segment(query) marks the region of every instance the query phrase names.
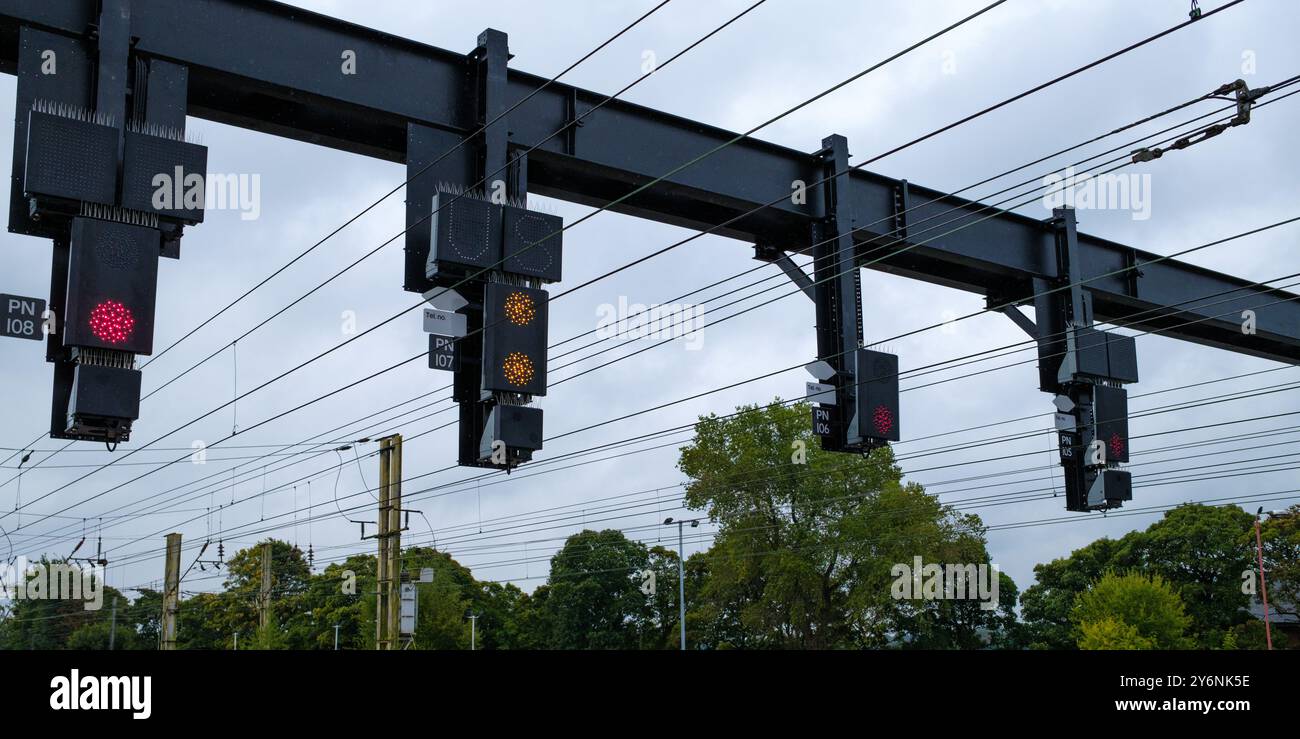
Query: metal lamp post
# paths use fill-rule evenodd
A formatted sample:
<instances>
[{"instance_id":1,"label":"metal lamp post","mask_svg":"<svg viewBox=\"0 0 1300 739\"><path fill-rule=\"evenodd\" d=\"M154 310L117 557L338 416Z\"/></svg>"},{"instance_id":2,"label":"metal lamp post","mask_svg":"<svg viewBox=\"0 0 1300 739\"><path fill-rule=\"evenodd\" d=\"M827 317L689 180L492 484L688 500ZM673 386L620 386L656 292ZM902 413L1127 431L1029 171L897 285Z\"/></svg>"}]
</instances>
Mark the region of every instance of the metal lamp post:
<instances>
[{"instance_id":1,"label":"metal lamp post","mask_svg":"<svg viewBox=\"0 0 1300 739\"><path fill-rule=\"evenodd\" d=\"M685 601L684 594L684 547L683 524L689 523L693 529L699 525L698 518L687 521L680 520L674 521L673 517L667 517L663 523L665 525L676 523L679 531L679 602L680 650L685 651L686 647Z\"/></svg>"}]
</instances>

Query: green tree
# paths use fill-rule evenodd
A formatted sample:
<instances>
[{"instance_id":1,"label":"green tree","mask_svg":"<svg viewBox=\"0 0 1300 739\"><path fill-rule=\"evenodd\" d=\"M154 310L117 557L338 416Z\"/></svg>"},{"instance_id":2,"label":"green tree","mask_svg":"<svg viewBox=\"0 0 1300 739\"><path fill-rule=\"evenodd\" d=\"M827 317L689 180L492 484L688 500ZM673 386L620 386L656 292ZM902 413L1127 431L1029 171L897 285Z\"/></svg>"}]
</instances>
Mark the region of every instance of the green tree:
<instances>
[{"instance_id":1,"label":"green tree","mask_svg":"<svg viewBox=\"0 0 1300 739\"><path fill-rule=\"evenodd\" d=\"M296 596L296 607L285 627L294 649L311 649L330 650L334 648L335 625L339 626L338 633L340 649L374 649L374 625L376 556L366 554L349 556L344 562L330 564L321 573L312 575L305 589Z\"/></svg>"},{"instance_id":2,"label":"green tree","mask_svg":"<svg viewBox=\"0 0 1300 739\"><path fill-rule=\"evenodd\" d=\"M240 641L240 649L265 651L286 650L290 648L288 637L278 622L273 612L266 624L258 627L253 633L252 638Z\"/></svg>"},{"instance_id":3,"label":"green tree","mask_svg":"<svg viewBox=\"0 0 1300 739\"><path fill-rule=\"evenodd\" d=\"M763 645L744 626L741 617L749 596L745 588L726 588L714 585L711 558L717 556L720 548L716 545L708 551L694 554L686 559L687 620L687 645L708 649L733 649L756 648Z\"/></svg>"},{"instance_id":4,"label":"green tree","mask_svg":"<svg viewBox=\"0 0 1300 739\"><path fill-rule=\"evenodd\" d=\"M1077 639L1071 619L1071 613L1077 596L1086 590L1110 568L1124 569L1133 565L1129 537L1119 540L1103 537L1071 553L1069 557L1058 559L1034 566L1036 581L1021 594L1022 617L1024 621L1027 646L1038 649L1074 649Z\"/></svg>"},{"instance_id":5,"label":"green tree","mask_svg":"<svg viewBox=\"0 0 1300 739\"><path fill-rule=\"evenodd\" d=\"M97 620L82 626L73 631L67 638L65 648L72 650L95 650L102 651L107 650L109 646L111 626L108 621Z\"/></svg>"},{"instance_id":6,"label":"green tree","mask_svg":"<svg viewBox=\"0 0 1300 739\"><path fill-rule=\"evenodd\" d=\"M680 649L678 563L679 557L676 551L657 545L648 549L646 569L653 572L654 591L648 595L643 594L642 610L639 615L640 633L637 646L642 649ZM638 589L646 579L639 576ZM690 575L688 571L688 590L694 590L689 582ZM688 645L692 643L688 635Z\"/></svg>"},{"instance_id":7,"label":"green tree","mask_svg":"<svg viewBox=\"0 0 1300 739\"><path fill-rule=\"evenodd\" d=\"M1268 517L1263 520L1260 533L1262 542L1266 584L1268 592L1270 611L1300 619L1300 505L1294 505L1285 511ZM1248 536L1250 543L1254 544L1253 527Z\"/></svg>"},{"instance_id":8,"label":"green tree","mask_svg":"<svg viewBox=\"0 0 1300 739\"><path fill-rule=\"evenodd\" d=\"M649 557L645 546L627 539L621 531L611 529L598 532L585 530L568 538L563 547L551 560L548 591L543 605L551 631L547 646L560 649L637 649L645 610L645 596L640 590L640 581L633 573L647 568Z\"/></svg>"},{"instance_id":9,"label":"green tree","mask_svg":"<svg viewBox=\"0 0 1300 739\"><path fill-rule=\"evenodd\" d=\"M230 649L233 645L233 632L224 630L223 625L229 622L228 612L231 606L231 599L223 593L201 593L180 602L177 620L177 645L179 649L196 650L213 650Z\"/></svg>"},{"instance_id":10,"label":"green tree","mask_svg":"<svg viewBox=\"0 0 1300 739\"><path fill-rule=\"evenodd\" d=\"M260 623L259 606L261 590L263 541L255 545L239 550L226 563L225 595L230 606L221 612L222 622L215 627L223 634L241 633L241 647L245 635L257 634ZM291 627L300 623L306 603L299 597L308 590L311 574L303 552L295 545L275 539L266 539L272 544L271 561L272 572L271 585L272 610L276 621ZM306 648L301 639L297 639L294 648Z\"/></svg>"},{"instance_id":11,"label":"green tree","mask_svg":"<svg viewBox=\"0 0 1300 739\"><path fill-rule=\"evenodd\" d=\"M1080 624L1079 648L1085 650L1151 650L1157 648L1154 641L1141 635L1137 628L1113 617L1107 616L1099 620Z\"/></svg>"},{"instance_id":12,"label":"green tree","mask_svg":"<svg viewBox=\"0 0 1300 739\"><path fill-rule=\"evenodd\" d=\"M1242 573L1251 569L1254 561L1253 532L1253 516L1235 506L1211 506L1188 504L1172 509L1144 531L1132 534L1133 565L1143 571L1162 575L1186 605L1193 637L1202 648L1217 647L1224 631L1248 619L1249 596L1242 591Z\"/></svg>"},{"instance_id":13,"label":"green tree","mask_svg":"<svg viewBox=\"0 0 1300 739\"><path fill-rule=\"evenodd\" d=\"M139 595L126 609L127 618L135 635L131 648L149 650L157 649L160 644L162 605L163 598L161 592L145 588L138 591Z\"/></svg>"},{"instance_id":14,"label":"green tree","mask_svg":"<svg viewBox=\"0 0 1300 739\"><path fill-rule=\"evenodd\" d=\"M1170 649L1188 648L1193 643L1184 635L1191 622L1175 589L1161 576L1135 573L1119 574L1108 572L1089 589L1077 596L1071 618L1077 629L1078 644L1081 648Z\"/></svg>"},{"instance_id":15,"label":"green tree","mask_svg":"<svg viewBox=\"0 0 1300 739\"><path fill-rule=\"evenodd\" d=\"M1268 640L1265 625L1262 619L1252 619L1235 626L1225 632L1220 648L1225 649L1256 650L1264 650L1268 648ZM1277 630L1273 629L1274 649L1287 649L1285 635Z\"/></svg>"},{"instance_id":16,"label":"green tree","mask_svg":"<svg viewBox=\"0 0 1300 739\"><path fill-rule=\"evenodd\" d=\"M549 603L551 590L549 585L543 583L530 594L523 595L519 600L514 616L518 636L515 648L537 650L554 648L553 639L556 629L552 614L553 610Z\"/></svg>"},{"instance_id":17,"label":"green tree","mask_svg":"<svg viewBox=\"0 0 1300 739\"><path fill-rule=\"evenodd\" d=\"M1163 518L1142 531L1132 531L1117 540L1101 538L1063 558L1035 566L1036 583L1025 590L1020 599L1026 637L1030 647L1067 650L1076 646L1077 626L1070 618L1075 598L1108 570L1123 571L1135 569L1161 576L1180 597L1191 620L1190 635L1201 648L1220 648L1225 632L1248 620L1249 596L1242 591L1242 573L1252 568L1253 518L1237 507L1185 504L1167 512Z\"/></svg>"},{"instance_id":18,"label":"green tree","mask_svg":"<svg viewBox=\"0 0 1300 739\"><path fill-rule=\"evenodd\" d=\"M528 596L518 587L510 583L478 582L469 596L469 609L478 616L476 631L476 648L487 650L528 648L524 629L520 623L520 617L527 608Z\"/></svg>"},{"instance_id":19,"label":"green tree","mask_svg":"<svg viewBox=\"0 0 1300 739\"><path fill-rule=\"evenodd\" d=\"M977 646L1005 623L1014 599L997 612L983 611L974 602L901 600L891 595L892 571L897 563L913 564L916 555L931 563L988 563L982 524L977 516L961 515L914 484L903 486L889 447L858 458L823 452L809 430L807 404L786 406L777 401L765 407L745 406L727 418L711 415L700 418L694 442L681 450L679 468L690 477L685 499L689 508L706 511L720 529L707 555L706 578L693 611L707 643L720 647L820 649L904 644L936 648Z\"/></svg>"},{"instance_id":20,"label":"green tree","mask_svg":"<svg viewBox=\"0 0 1300 739\"><path fill-rule=\"evenodd\" d=\"M128 601L118 590L98 582L100 589L100 607L95 609L92 602L82 599L40 598L20 598L10 603L0 621L0 649L40 649L44 650L67 649L107 649L110 640L112 608L115 599L119 605L115 649L138 649L137 626L126 611ZM43 557L39 562L31 563L27 571L18 575L27 583L38 577L44 582L51 566L66 564L61 561L51 561ZM82 584L83 594L89 595L92 581L88 575ZM38 567L45 573L38 575ZM10 587L17 583L5 583Z\"/></svg>"}]
</instances>

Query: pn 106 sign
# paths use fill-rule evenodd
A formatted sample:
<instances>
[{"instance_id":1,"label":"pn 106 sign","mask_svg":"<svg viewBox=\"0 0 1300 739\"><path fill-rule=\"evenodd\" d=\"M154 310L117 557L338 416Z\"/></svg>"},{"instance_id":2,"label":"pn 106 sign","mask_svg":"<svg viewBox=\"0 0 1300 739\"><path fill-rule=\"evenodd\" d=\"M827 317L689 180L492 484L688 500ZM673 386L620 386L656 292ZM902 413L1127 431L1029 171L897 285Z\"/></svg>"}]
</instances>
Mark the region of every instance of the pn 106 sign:
<instances>
[{"instance_id":1,"label":"pn 106 sign","mask_svg":"<svg viewBox=\"0 0 1300 739\"><path fill-rule=\"evenodd\" d=\"M44 339L43 327L46 304L45 300L5 294L0 294L0 336L38 340Z\"/></svg>"}]
</instances>

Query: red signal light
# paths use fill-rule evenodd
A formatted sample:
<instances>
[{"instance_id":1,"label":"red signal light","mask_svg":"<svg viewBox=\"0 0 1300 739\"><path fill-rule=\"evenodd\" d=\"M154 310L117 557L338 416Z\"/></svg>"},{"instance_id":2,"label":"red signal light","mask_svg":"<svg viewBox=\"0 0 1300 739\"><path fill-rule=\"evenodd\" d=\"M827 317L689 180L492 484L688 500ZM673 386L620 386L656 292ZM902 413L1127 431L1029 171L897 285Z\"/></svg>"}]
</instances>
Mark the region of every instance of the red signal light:
<instances>
[{"instance_id":1,"label":"red signal light","mask_svg":"<svg viewBox=\"0 0 1300 739\"><path fill-rule=\"evenodd\" d=\"M872 420L874 427L878 434L883 436L888 434L895 424L893 412L887 407L882 405L874 408Z\"/></svg>"},{"instance_id":2,"label":"red signal light","mask_svg":"<svg viewBox=\"0 0 1300 739\"><path fill-rule=\"evenodd\" d=\"M1112 434L1108 443L1110 453L1113 457L1122 459L1124 457L1125 447L1124 440L1117 434Z\"/></svg>"},{"instance_id":3,"label":"red signal light","mask_svg":"<svg viewBox=\"0 0 1300 739\"><path fill-rule=\"evenodd\" d=\"M111 300L106 300L93 307L89 317L89 325L94 336L102 341L112 344L119 344L124 342L130 337L135 325L135 319L132 313L126 306L119 302Z\"/></svg>"}]
</instances>

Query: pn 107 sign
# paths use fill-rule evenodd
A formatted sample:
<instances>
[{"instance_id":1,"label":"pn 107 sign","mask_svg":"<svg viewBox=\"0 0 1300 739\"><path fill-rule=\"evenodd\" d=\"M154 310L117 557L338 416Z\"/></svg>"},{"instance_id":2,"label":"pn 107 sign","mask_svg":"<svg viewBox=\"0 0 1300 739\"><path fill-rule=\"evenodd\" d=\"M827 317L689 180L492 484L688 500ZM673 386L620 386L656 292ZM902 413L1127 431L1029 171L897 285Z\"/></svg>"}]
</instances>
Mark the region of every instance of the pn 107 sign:
<instances>
[{"instance_id":1,"label":"pn 107 sign","mask_svg":"<svg viewBox=\"0 0 1300 739\"><path fill-rule=\"evenodd\" d=\"M0 294L0 336L38 340L44 339L43 327L46 304L45 300L5 294Z\"/></svg>"}]
</instances>

